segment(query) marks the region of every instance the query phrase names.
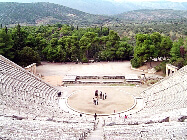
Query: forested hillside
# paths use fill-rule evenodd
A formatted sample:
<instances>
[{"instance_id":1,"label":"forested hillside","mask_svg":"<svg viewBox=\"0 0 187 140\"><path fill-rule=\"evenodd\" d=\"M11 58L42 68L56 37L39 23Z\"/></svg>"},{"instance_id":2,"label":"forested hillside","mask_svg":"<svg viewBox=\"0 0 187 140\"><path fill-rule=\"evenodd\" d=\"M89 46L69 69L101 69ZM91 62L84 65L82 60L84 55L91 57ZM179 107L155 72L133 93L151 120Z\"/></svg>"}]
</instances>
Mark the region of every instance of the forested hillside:
<instances>
[{"instance_id":1,"label":"forested hillside","mask_svg":"<svg viewBox=\"0 0 187 140\"><path fill-rule=\"evenodd\" d=\"M138 10L126 12L115 16L116 17L117 17L125 22L128 21L146 21L151 22L155 21L156 22L160 21L164 22L179 21L183 21L187 22L187 12L185 9L184 11L178 10L165 9L153 10L146 9L144 10Z\"/></svg>"},{"instance_id":2,"label":"forested hillside","mask_svg":"<svg viewBox=\"0 0 187 140\"><path fill-rule=\"evenodd\" d=\"M129 11L145 9L151 9L149 10L158 9L164 9L183 10L187 10L187 2L184 0L181 3L181 0L143 0L145 1L139 0L141 1L137 0L52 0L54 1L46 0L25 0L27 1L21 0L5 0L7 1L11 1L23 3L27 3L44 2L49 2L57 4L62 5L88 13L92 14L107 15L114 15Z\"/></svg>"},{"instance_id":3,"label":"forested hillside","mask_svg":"<svg viewBox=\"0 0 187 140\"><path fill-rule=\"evenodd\" d=\"M119 18L118 19L124 23L120 23L110 27L112 28L112 29L118 32L120 36L127 36L131 39L133 44L135 44L135 35L139 33L145 34L150 33L158 32L163 35L169 36L172 40L173 41L177 40L180 38L185 38L187 35L187 11L166 10L136 10L138 11L133 11L114 16Z\"/></svg>"},{"instance_id":4,"label":"forested hillside","mask_svg":"<svg viewBox=\"0 0 187 140\"><path fill-rule=\"evenodd\" d=\"M57 25L39 26L40 27L34 26L26 26L22 27L18 25L14 28L7 29L7 27L0 29L0 54L5 56L22 66L25 66L31 63L35 62L39 62L40 60L44 61L57 62L88 62L91 58L91 60L100 61L128 60L133 53L133 49L131 45L129 45L127 38L121 39L116 32L105 27L95 28L81 28L67 25L55 24Z\"/></svg>"},{"instance_id":5,"label":"forested hillside","mask_svg":"<svg viewBox=\"0 0 187 140\"><path fill-rule=\"evenodd\" d=\"M187 11L171 10L138 10L134 11L126 12L125 13L113 16L108 16L96 15L90 14L73 9L60 5L49 3L5 3L1 2L0 5L0 24L6 25L15 24L21 24L28 25L55 24L57 23L82 26L92 26L90 25L98 26L102 25L109 26L115 26L122 25L130 23L132 24L137 23L144 23L142 22L150 23L154 22L158 23L160 22L164 23L179 22L187 23Z\"/></svg>"},{"instance_id":6,"label":"forested hillside","mask_svg":"<svg viewBox=\"0 0 187 140\"><path fill-rule=\"evenodd\" d=\"M116 31L111 30L107 27L81 28L67 25L57 24L56 25L38 26L25 26L21 27L20 24L13 28L4 28L0 29L0 54L1 54L17 63L22 66L28 65L34 62L39 63L40 61L61 62L89 62L89 60L102 61L114 61L131 60L132 66L134 67L138 67L142 65L146 62L151 62L155 58L161 58L166 60L162 65L157 67L157 70L165 69L164 67L166 62L169 62L179 67L181 67L187 64L187 39L180 38L174 41L168 36L161 34L157 32L151 33L140 33L135 35L135 40L136 44L132 45L132 41L125 35L122 39Z\"/></svg>"},{"instance_id":7,"label":"forested hillside","mask_svg":"<svg viewBox=\"0 0 187 140\"><path fill-rule=\"evenodd\" d=\"M57 23L74 25L85 26L96 25L111 23L115 22L115 19L111 17L98 15L94 15L86 13L73 9L60 5L49 3L2 3L1 1L0 6L0 23L4 25L17 24L21 24L22 23L35 25L48 24L53 24Z\"/></svg>"},{"instance_id":8,"label":"forested hillside","mask_svg":"<svg viewBox=\"0 0 187 140\"><path fill-rule=\"evenodd\" d=\"M25 66L34 62L40 63L40 61L61 62L89 62L89 60L102 61L114 61L131 60L132 66L137 68L146 62L150 62L156 58L161 58L165 60L161 65L156 68L158 70L164 70L165 63L168 62L180 67L181 67L187 64L187 13L186 11L162 10L139 10L126 13L112 17L89 14L60 5L48 3L21 3L0 3L0 54L1 54L22 66ZM21 26L24 22L27 26ZM16 24L16 26L10 26L10 24Z\"/></svg>"}]
</instances>

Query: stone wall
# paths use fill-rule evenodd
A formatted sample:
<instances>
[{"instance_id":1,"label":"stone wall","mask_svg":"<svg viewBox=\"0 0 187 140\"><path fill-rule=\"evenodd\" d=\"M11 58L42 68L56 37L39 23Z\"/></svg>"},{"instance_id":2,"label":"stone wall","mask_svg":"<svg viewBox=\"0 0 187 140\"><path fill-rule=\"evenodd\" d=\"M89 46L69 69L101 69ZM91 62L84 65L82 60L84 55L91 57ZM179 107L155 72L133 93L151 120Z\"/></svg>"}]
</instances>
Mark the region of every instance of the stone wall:
<instances>
[{"instance_id":1,"label":"stone wall","mask_svg":"<svg viewBox=\"0 0 187 140\"><path fill-rule=\"evenodd\" d=\"M177 71L178 71L178 67L174 66L170 64L166 64L166 76L170 76L171 75Z\"/></svg>"},{"instance_id":2,"label":"stone wall","mask_svg":"<svg viewBox=\"0 0 187 140\"><path fill-rule=\"evenodd\" d=\"M36 75L36 63L34 63L30 65L26 67L25 66L25 70L26 70L35 75Z\"/></svg>"}]
</instances>

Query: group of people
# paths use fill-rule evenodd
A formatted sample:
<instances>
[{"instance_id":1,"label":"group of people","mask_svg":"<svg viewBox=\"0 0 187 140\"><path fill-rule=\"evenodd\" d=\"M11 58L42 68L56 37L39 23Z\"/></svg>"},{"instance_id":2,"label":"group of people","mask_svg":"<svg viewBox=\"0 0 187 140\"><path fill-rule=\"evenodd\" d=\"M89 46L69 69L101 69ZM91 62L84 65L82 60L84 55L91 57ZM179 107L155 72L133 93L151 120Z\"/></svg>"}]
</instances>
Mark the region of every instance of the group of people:
<instances>
[{"instance_id":1,"label":"group of people","mask_svg":"<svg viewBox=\"0 0 187 140\"><path fill-rule=\"evenodd\" d=\"M98 90L96 90L95 93L95 98L93 98L93 101L94 105L98 105L99 104L98 102L99 98L101 100L106 100L107 98L107 94L106 93L102 93L102 92L101 90L99 94ZM96 112L94 115L95 121L97 117L97 116ZM127 118L127 115L124 116L124 122ZM119 113L119 117L122 117L120 115ZM115 114L115 109L114 112Z\"/></svg>"},{"instance_id":2,"label":"group of people","mask_svg":"<svg viewBox=\"0 0 187 140\"><path fill-rule=\"evenodd\" d=\"M98 105L98 100L100 95L100 99L105 100L107 99L107 94L106 93L102 93L102 92L101 90L99 95L98 90L96 90L95 93L95 98L93 98L93 103L96 105Z\"/></svg>"}]
</instances>

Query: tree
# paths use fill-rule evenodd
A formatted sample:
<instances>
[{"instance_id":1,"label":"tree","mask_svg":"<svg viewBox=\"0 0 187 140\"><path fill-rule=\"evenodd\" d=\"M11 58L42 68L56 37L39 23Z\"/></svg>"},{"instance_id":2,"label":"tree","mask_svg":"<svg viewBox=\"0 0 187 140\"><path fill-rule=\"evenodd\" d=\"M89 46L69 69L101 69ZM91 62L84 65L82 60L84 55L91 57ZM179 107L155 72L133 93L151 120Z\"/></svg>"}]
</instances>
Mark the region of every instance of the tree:
<instances>
[{"instance_id":1,"label":"tree","mask_svg":"<svg viewBox=\"0 0 187 140\"><path fill-rule=\"evenodd\" d=\"M172 63L178 59L178 58L182 57L180 53L180 47L183 46L183 39L179 39L179 40L174 42L170 52L171 57L170 60L171 64Z\"/></svg>"},{"instance_id":2,"label":"tree","mask_svg":"<svg viewBox=\"0 0 187 140\"><path fill-rule=\"evenodd\" d=\"M177 58L176 61L172 62L174 63L172 64L180 69L181 68L185 65L185 61L184 58L180 57L181 58Z\"/></svg>"},{"instance_id":3,"label":"tree","mask_svg":"<svg viewBox=\"0 0 187 140\"><path fill-rule=\"evenodd\" d=\"M169 37L167 36L163 36L162 39L160 46L160 54L159 52L160 55L159 56L163 58L167 58L166 59L170 57L170 51L172 47L173 43Z\"/></svg>"},{"instance_id":4,"label":"tree","mask_svg":"<svg viewBox=\"0 0 187 140\"><path fill-rule=\"evenodd\" d=\"M10 59L13 59L14 57L14 52L12 51L13 43L11 36L11 35L7 30L7 28L2 28L4 29L0 29L0 54Z\"/></svg>"},{"instance_id":5,"label":"tree","mask_svg":"<svg viewBox=\"0 0 187 140\"><path fill-rule=\"evenodd\" d=\"M143 61L141 60L142 59L136 56L132 59L131 58L131 63L132 67L137 68L143 65Z\"/></svg>"},{"instance_id":6,"label":"tree","mask_svg":"<svg viewBox=\"0 0 187 140\"><path fill-rule=\"evenodd\" d=\"M112 61L118 59L118 57L116 53L117 49L118 51L119 46L120 42L120 38L118 34L115 31L111 30L110 29L109 34L107 37L102 37L101 41L103 42L104 46L102 52L100 54L100 58L103 60L108 61ZM118 53L118 55L120 55L122 54L119 54L119 50Z\"/></svg>"},{"instance_id":7,"label":"tree","mask_svg":"<svg viewBox=\"0 0 187 140\"><path fill-rule=\"evenodd\" d=\"M117 58L117 59L124 60L128 60L130 56L131 54L132 56L132 52L133 48L125 41L120 41L119 46L119 47L116 52Z\"/></svg>"},{"instance_id":8,"label":"tree","mask_svg":"<svg viewBox=\"0 0 187 140\"><path fill-rule=\"evenodd\" d=\"M44 38L40 36L37 36L35 39L35 51L36 49L39 54L41 59L44 60L45 57L43 53L42 52L47 46L47 40Z\"/></svg>"},{"instance_id":9,"label":"tree","mask_svg":"<svg viewBox=\"0 0 187 140\"><path fill-rule=\"evenodd\" d=\"M59 46L60 44L63 51L64 63L66 61L71 61L69 62L73 61L73 62L77 61L78 58L79 60L79 51L80 53L78 38L77 36L65 36L61 38L60 38L58 42ZM64 55L65 55L67 56L64 57Z\"/></svg>"},{"instance_id":10,"label":"tree","mask_svg":"<svg viewBox=\"0 0 187 140\"><path fill-rule=\"evenodd\" d=\"M184 43L184 40L180 38L179 40L174 42L170 52L171 57L170 59L170 63L171 63L179 68L181 68L186 65L187 65L187 58L186 51L185 49L186 43ZM184 51L181 55L181 46L184 47L184 50L182 51Z\"/></svg>"},{"instance_id":11,"label":"tree","mask_svg":"<svg viewBox=\"0 0 187 140\"><path fill-rule=\"evenodd\" d=\"M28 34L27 35L26 31L23 30L19 24L14 29L12 32L13 45L13 49L16 51L21 50L25 47Z\"/></svg>"},{"instance_id":12,"label":"tree","mask_svg":"<svg viewBox=\"0 0 187 140\"><path fill-rule=\"evenodd\" d=\"M118 45L119 40L120 42L120 38L118 34L112 30L110 30L109 35L108 34L109 39L107 43L107 47L115 48L116 46L117 45Z\"/></svg>"},{"instance_id":13,"label":"tree","mask_svg":"<svg viewBox=\"0 0 187 140\"><path fill-rule=\"evenodd\" d=\"M134 51L134 60L131 61L134 62L138 63L139 62L138 66L139 65L140 66L144 63L142 62L149 61L151 58L150 59L151 55L149 51L150 49L151 43L150 36L147 34L137 34L136 37L136 45ZM152 47L153 49L153 46ZM152 49L151 50L152 52Z\"/></svg>"},{"instance_id":14,"label":"tree","mask_svg":"<svg viewBox=\"0 0 187 140\"><path fill-rule=\"evenodd\" d=\"M17 63L19 62L19 52L25 47L26 47L27 34L26 31L23 30L19 24L15 27L17 28L14 28L12 32L13 48L12 48L15 55L14 59L12 60Z\"/></svg>"},{"instance_id":15,"label":"tree","mask_svg":"<svg viewBox=\"0 0 187 140\"><path fill-rule=\"evenodd\" d=\"M47 60L51 62L55 61L53 62L55 62L59 59L57 57L57 53L58 39L57 38L53 38L50 40L50 44L43 50L43 53L47 55Z\"/></svg>"},{"instance_id":16,"label":"tree","mask_svg":"<svg viewBox=\"0 0 187 140\"><path fill-rule=\"evenodd\" d=\"M158 58L159 56L163 56L163 55L167 56L167 54L165 53L161 54L161 44L163 48L164 47L167 45L170 45L169 42L168 40L165 41L168 41L166 44L165 46L164 41L162 43L162 38L160 34L158 33L155 33L151 34L137 34L136 37L136 45L134 51L134 56L135 60L132 60L132 62L137 63L139 62L140 64L139 63L140 67L143 63L144 62L150 62L150 67L152 67L151 63L153 59L154 58Z\"/></svg>"},{"instance_id":17,"label":"tree","mask_svg":"<svg viewBox=\"0 0 187 140\"><path fill-rule=\"evenodd\" d=\"M152 48L153 46L156 47L151 49L155 49L153 56L154 58L158 58L159 57L162 50L161 51L161 46L160 46L162 38L160 34L161 33L155 32L150 35L150 40L151 38L152 44L153 45Z\"/></svg>"},{"instance_id":18,"label":"tree","mask_svg":"<svg viewBox=\"0 0 187 140\"><path fill-rule=\"evenodd\" d=\"M85 60L91 58L93 58L95 54L97 51L98 47L99 39L97 34L93 32L88 32L84 34L80 40L80 46L81 56L82 54L81 58Z\"/></svg>"},{"instance_id":19,"label":"tree","mask_svg":"<svg viewBox=\"0 0 187 140\"><path fill-rule=\"evenodd\" d=\"M60 45L58 45L56 49L56 56L55 60L58 62L65 62L66 60L66 56L67 56L66 52L61 48L64 48Z\"/></svg>"},{"instance_id":20,"label":"tree","mask_svg":"<svg viewBox=\"0 0 187 140\"><path fill-rule=\"evenodd\" d=\"M19 63L18 64L25 67L25 66L29 65L33 63L35 63L39 64L40 62L40 58L38 53L31 48L29 47L24 47L19 53Z\"/></svg>"}]
</instances>

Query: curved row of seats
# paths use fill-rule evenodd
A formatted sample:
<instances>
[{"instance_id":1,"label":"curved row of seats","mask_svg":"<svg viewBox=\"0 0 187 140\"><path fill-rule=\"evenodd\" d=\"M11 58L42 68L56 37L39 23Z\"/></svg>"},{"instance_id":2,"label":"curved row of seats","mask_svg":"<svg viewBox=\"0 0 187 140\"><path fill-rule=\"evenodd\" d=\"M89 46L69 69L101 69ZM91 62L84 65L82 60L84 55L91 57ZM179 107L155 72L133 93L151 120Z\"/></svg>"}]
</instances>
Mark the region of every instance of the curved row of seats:
<instances>
[{"instance_id":1,"label":"curved row of seats","mask_svg":"<svg viewBox=\"0 0 187 140\"><path fill-rule=\"evenodd\" d=\"M18 140L23 139L30 139L39 140L43 139L48 140L60 140L58 139L65 140L80 140L85 138L92 130L93 129L90 129L94 127L94 123L85 122L78 125L76 124L78 123L68 122L61 122L43 121L39 121L37 120L33 121L24 119L22 120L17 120L16 116L14 120L11 118L0 117L0 129L1 127L0 135L0 139Z\"/></svg>"},{"instance_id":2,"label":"curved row of seats","mask_svg":"<svg viewBox=\"0 0 187 140\"><path fill-rule=\"evenodd\" d=\"M0 55L0 129L1 127L0 135L0 139L60 139L84 139L87 135L91 131L95 128L95 123L92 118L86 117L82 117L75 115L69 113L64 110L61 110L59 106L59 95L60 91L49 85L37 77L4 57Z\"/></svg>"},{"instance_id":3,"label":"curved row of seats","mask_svg":"<svg viewBox=\"0 0 187 140\"><path fill-rule=\"evenodd\" d=\"M58 104L58 94L60 91L52 87L35 76L12 62L8 60L2 56L0 56L0 78L1 96L2 96L4 103L6 100L6 105L8 105L13 108L16 109L24 108L25 110L29 110L32 108L35 113L36 111L36 115L42 115L44 114L37 110L43 110L43 107L47 108L43 111L47 116L53 116L51 115L55 113L53 112L60 112Z\"/></svg>"},{"instance_id":4,"label":"curved row of seats","mask_svg":"<svg viewBox=\"0 0 187 140\"><path fill-rule=\"evenodd\" d=\"M7 63L1 60L0 59L1 70L1 74L8 78L7 76L9 76L11 80L12 78L14 79L13 84L17 81L20 85L21 86L20 88L22 88L22 86L25 86L27 88L31 87L37 89L39 94L41 92L38 90L46 91L44 92L48 95L45 96L50 96L48 97L55 100L59 91L55 89L49 85L40 80L39 78L28 72L23 69L19 68L19 66L15 68L15 66L8 65ZM5 78L3 82L2 80L2 85L6 80Z\"/></svg>"},{"instance_id":5,"label":"curved row of seats","mask_svg":"<svg viewBox=\"0 0 187 140\"><path fill-rule=\"evenodd\" d=\"M64 111L60 110L58 103L58 95L59 91L32 74L0 55L0 129L1 127L0 135L0 139L60 139L82 139L95 127L93 121L88 117L82 117L70 114ZM173 139L183 139L187 138L186 134L187 126L187 122L178 122L156 123L159 122L171 121L170 117L177 115L179 116L187 113L187 66L185 66L172 76L168 77L152 86L141 93L141 94L145 101L145 105L142 110L135 114L129 115L125 122L123 118L117 119L115 120L116 126L104 126L104 139L130 139L138 139L160 138ZM106 124L114 122L110 120L106 120ZM135 125L126 125L128 124L137 124Z\"/></svg>"},{"instance_id":6,"label":"curved row of seats","mask_svg":"<svg viewBox=\"0 0 187 140\"><path fill-rule=\"evenodd\" d=\"M162 119L165 117L171 117L169 116L165 116L166 112L171 112L175 113L173 111L178 109L179 110L185 108L187 108L187 66L185 66L171 76L167 77L159 82L148 88L141 93L142 98L143 97L145 104L141 111L140 111L135 114L130 115L130 120L132 124L133 120L140 123L140 122L145 123L152 121L151 119L155 116L161 115L164 114L163 117L158 117L157 121L161 121L158 119ZM128 123L130 122L125 122Z\"/></svg>"},{"instance_id":7,"label":"curved row of seats","mask_svg":"<svg viewBox=\"0 0 187 140\"><path fill-rule=\"evenodd\" d=\"M187 66L186 66L182 68L172 76L168 77L167 78L152 86L144 91L143 91L141 95L144 97L146 105L145 106L141 112L141 114L143 114L147 112L150 115L167 112L176 109L186 108L187 106Z\"/></svg>"},{"instance_id":8,"label":"curved row of seats","mask_svg":"<svg viewBox=\"0 0 187 140\"><path fill-rule=\"evenodd\" d=\"M109 118L105 120L105 124L109 125L104 127L104 134L106 139L187 139L187 122L185 121L187 118L187 65L171 76L167 77L159 82L143 91L141 94L145 102L144 108L138 112L134 114L129 114L127 120L126 118L124 122L124 116L120 117L116 117L112 120ZM112 124L114 126L108 126Z\"/></svg>"},{"instance_id":9,"label":"curved row of seats","mask_svg":"<svg viewBox=\"0 0 187 140\"><path fill-rule=\"evenodd\" d=\"M185 122L172 122L168 123L158 123L150 124L132 125L124 125L106 126L104 128L104 135L105 139L109 140L122 139L128 140L145 139L151 139L155 140L160 139L186 139L187 129L187 123Z\"/></svg>"}]
</instances>

